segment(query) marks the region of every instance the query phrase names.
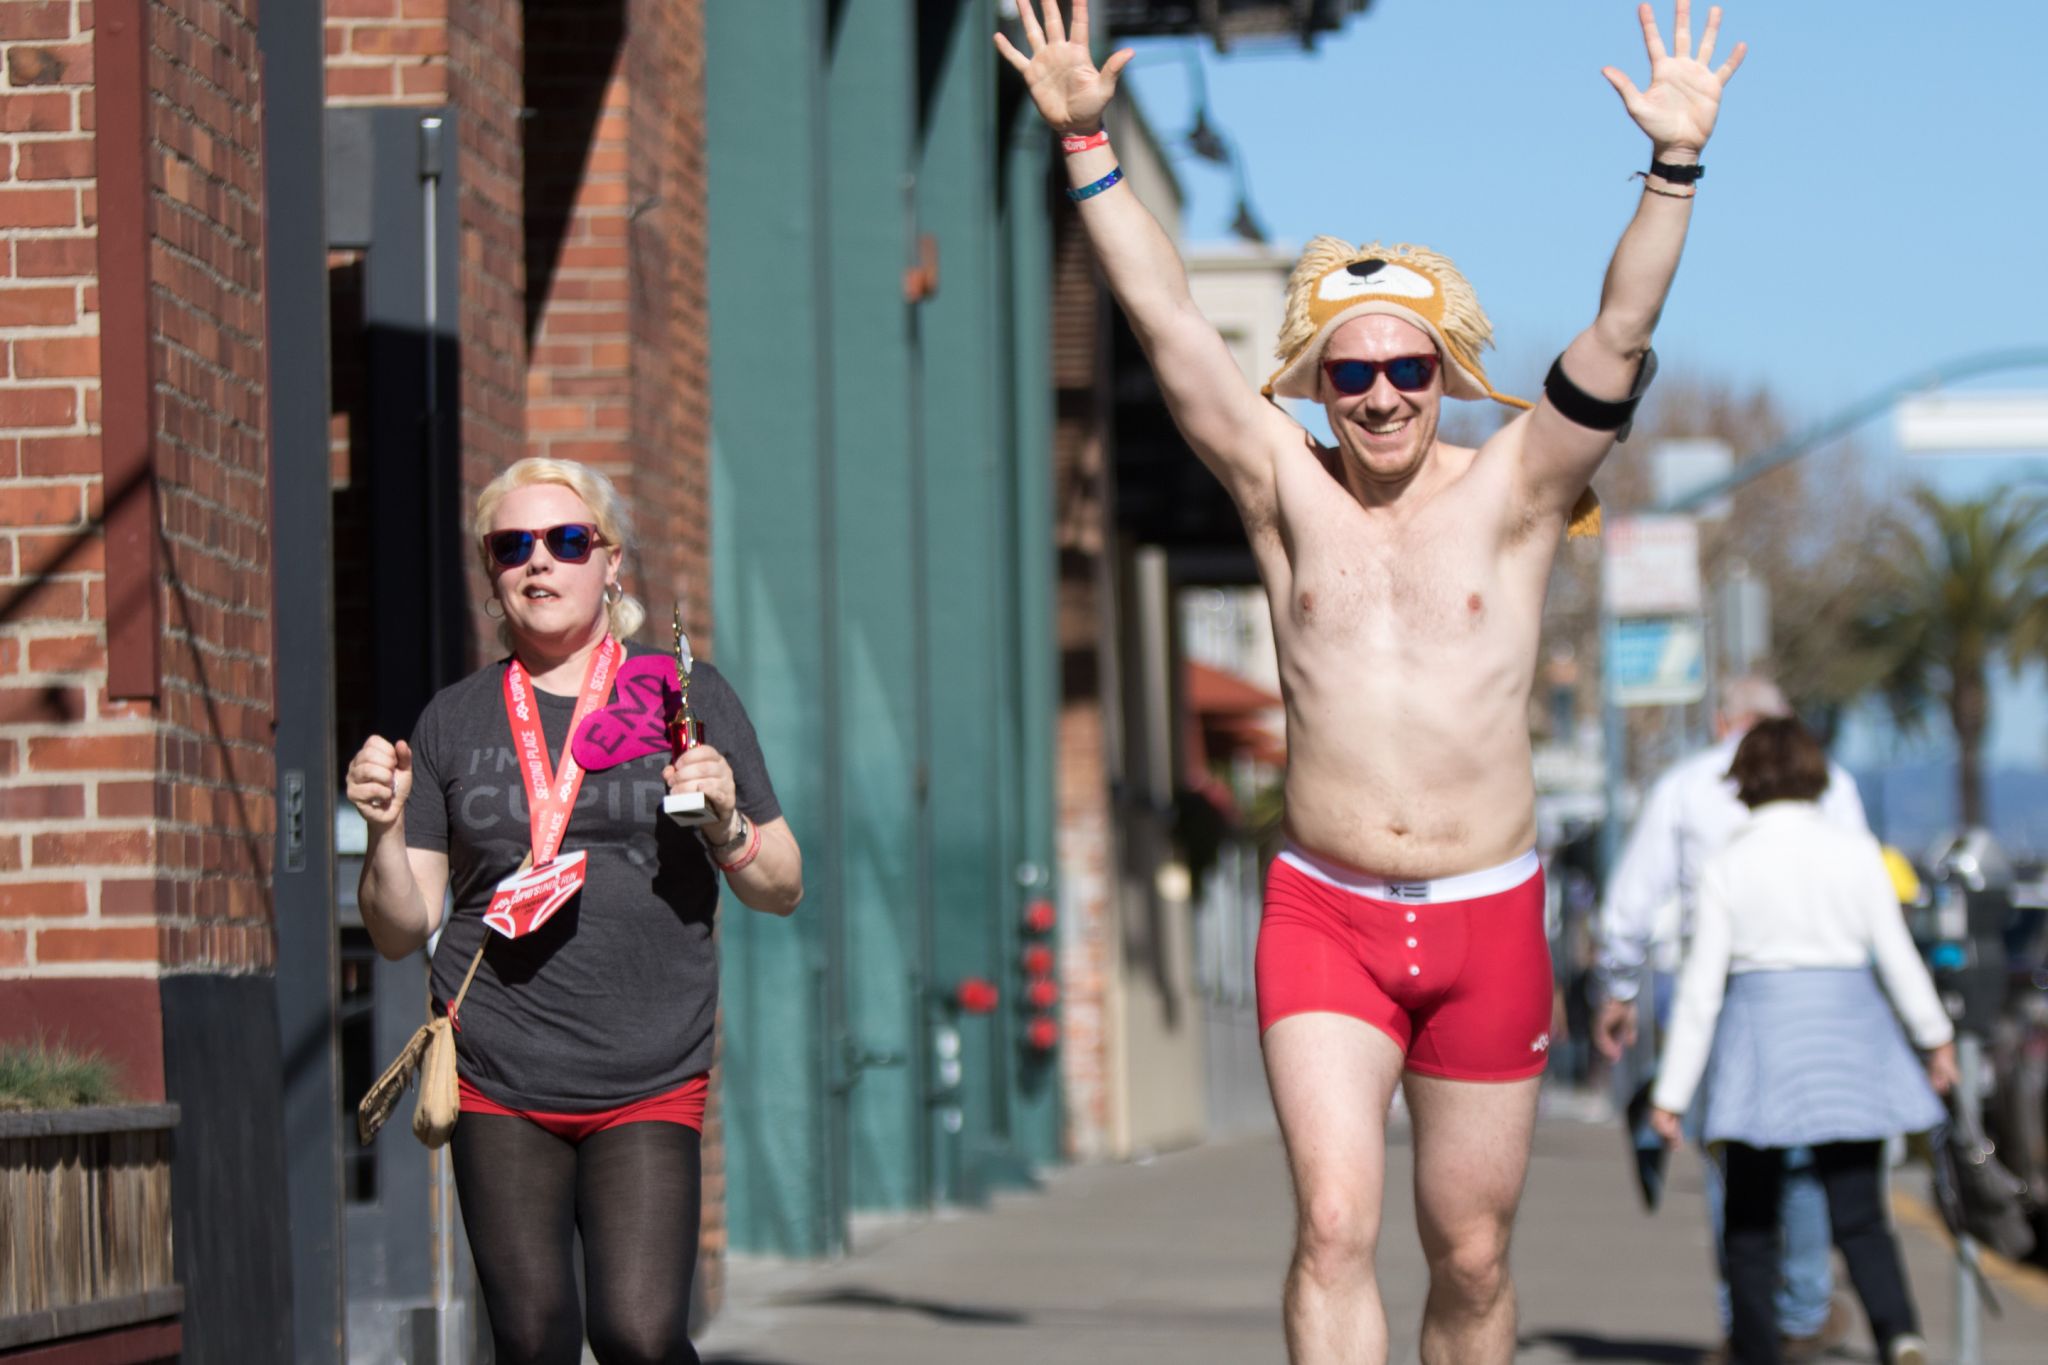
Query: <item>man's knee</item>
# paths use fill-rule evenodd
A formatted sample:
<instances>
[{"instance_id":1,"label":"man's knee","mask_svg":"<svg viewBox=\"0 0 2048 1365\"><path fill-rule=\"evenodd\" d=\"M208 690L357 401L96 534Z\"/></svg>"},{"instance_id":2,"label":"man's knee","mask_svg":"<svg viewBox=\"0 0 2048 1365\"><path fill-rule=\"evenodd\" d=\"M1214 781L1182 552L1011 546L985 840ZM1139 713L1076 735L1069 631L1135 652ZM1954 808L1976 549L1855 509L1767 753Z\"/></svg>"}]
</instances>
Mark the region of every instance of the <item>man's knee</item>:
<instances>
[{"instance_id":1,"label":"man's knee","mask_svg":"<svg viewBox=\"0 0 2048 1365\"><path fill-rule=\"evenodd\" d=\"M1509 1290L1508 1240L1504 1230L1490 1230L1458 1238L1430 1260L1432 1288L1456 1301L1469 1312L1483 1312L1496 1305Z\"/></svg>"},{"instance_id":2,"label":"man's knee","mask_svg":"<svg viewBox=\"0 0 2048 1365\"><path fill-rule=\"evenodd\" d=\"M1321 1282L1338 1282L1371 1273L1376 1253L1378 1232L1376 1212L1368 1201L1352 1191L1333 1190L1314 1193L1303 1200L1299 1213L1296 1242L1296 1259L1305 1272Z\"/></svg>"}]
</instances>

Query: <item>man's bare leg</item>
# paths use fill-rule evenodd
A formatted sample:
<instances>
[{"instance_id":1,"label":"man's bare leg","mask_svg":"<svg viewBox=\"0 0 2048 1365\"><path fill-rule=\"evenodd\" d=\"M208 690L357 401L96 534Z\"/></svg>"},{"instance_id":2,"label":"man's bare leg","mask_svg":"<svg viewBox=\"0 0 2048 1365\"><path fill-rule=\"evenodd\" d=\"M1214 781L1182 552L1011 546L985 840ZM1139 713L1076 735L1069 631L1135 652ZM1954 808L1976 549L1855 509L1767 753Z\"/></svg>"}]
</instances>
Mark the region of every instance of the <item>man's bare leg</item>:
<instances>
[{"instance_id":1,"label":"man's bare leg","mask_svg":"<svg viewBox=\"0 0 2048 1365\"><path fill-rule=\"evenodd\" d=\"M1409 1073L1404 1084L1412 1118L1418 1231L1431 1274L1421 1338L1423 1365L1510 1365L1516 1346L1516 1302L1508 1265L1510 1235L1528 1165L1540 1078L1508 1083L1458 1082Z\"/></svg>"},{"instance_id":2,"label":"man's bare leg","mask_svg":"<svg viewBox=\"0 0 2048 1365\"><path fill-rule=\"evenodd\" d=\"M1297 1237L1286 1285L1285 1318L1290 1357L1294 1365L1384 1365L1388 1353L1386 1323L1374 1272L1383 1198L1386 1114L1405 1060L1399 1047L1383 1032L1353 1017L1311 1012L1281 1019L1265 1032L1263 1044L1266 1069L1288 1155L1297 1201Z\"/></svg>"}]
</instances>

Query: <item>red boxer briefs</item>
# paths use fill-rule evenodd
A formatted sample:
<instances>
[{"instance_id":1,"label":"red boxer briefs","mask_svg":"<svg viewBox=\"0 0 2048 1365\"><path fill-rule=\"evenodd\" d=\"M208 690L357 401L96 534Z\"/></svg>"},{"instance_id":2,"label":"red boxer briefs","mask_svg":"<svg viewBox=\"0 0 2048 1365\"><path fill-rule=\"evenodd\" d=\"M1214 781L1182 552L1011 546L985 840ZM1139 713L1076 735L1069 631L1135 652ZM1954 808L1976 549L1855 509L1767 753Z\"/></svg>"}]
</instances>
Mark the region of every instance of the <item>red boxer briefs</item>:
<instances>
[{"instance_id":1,"label":"red boxer briefs","mask_svg":"<svg viewBox=\"0 0 2048 1365\"><path fill-rule=\"evenodd\" d=\"M610 1109L581 1113L550 1113L519 1110L495 1102L474 1087L467 1078L459 1078L460 1113L494 1115L524 1118L563 1140L576 1144L599 1132L629 1123L655 1121L676 1123L701 1132L708 1088L708 1075L698 1073L673 1090Z\"/></svg>"},{"instance_id":2,"label":"red boxer briefs","mask_svg":"<svg viewBox=\"0 0 2048 1365\"><path fill-rule=\"evenodd\" d=\"M1544 917L1544 878L1534 852L1496 869L1428 882L1391 883L1290 845L1270 866L1255 963L1261 1033L1287 1015L1327 1011L1357 1018L1385 1032L1401 1047L1410 1071L1455 1080L1501 1082L1537 1076L1547 1064L1553 985Z\"/></svg>"}]
</instances>

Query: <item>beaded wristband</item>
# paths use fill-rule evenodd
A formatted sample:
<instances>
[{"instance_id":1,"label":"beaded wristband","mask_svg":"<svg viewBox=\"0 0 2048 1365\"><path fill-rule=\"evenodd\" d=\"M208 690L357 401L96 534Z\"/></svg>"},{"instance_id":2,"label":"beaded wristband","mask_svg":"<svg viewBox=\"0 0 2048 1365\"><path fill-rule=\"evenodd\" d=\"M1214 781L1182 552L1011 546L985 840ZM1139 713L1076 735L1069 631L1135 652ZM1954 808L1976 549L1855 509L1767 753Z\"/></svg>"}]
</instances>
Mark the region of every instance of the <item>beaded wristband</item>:
<instances>
[{"instance_id":1,"label":"beaded wristband","mask_svg":"<svg viewBox=\"0 0 2048 1365\"><path fill-rule=\"evenodd\" d=\"M1101 178L1085 186L1067 189L1066 194L1072 202L1079 203L1100 195L1120 182L1124 174L1120 165Z\"/></svg>"},{"instance_id":2,"label":"beaded wristband","mask_svg":"<svg viewBox=\"0 0 2048 1365\"><path fill-rule=\"evenodd\" d=\"M1074 155L1108 143L1107 131L1100 129L1093 133L1086 135L1069 135L1061 137L1061 147L1065 154Z\"/></svg>"}]
</instances>

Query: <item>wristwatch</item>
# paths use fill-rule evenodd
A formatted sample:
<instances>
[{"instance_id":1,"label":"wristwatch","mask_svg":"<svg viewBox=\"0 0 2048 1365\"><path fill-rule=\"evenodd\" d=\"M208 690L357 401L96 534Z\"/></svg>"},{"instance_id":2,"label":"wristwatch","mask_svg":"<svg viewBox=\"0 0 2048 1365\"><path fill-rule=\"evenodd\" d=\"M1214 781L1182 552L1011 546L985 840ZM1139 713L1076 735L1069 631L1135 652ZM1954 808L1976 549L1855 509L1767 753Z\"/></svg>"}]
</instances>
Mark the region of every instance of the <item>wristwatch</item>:
<instances>
[{"instance_id":1,"label":"wristwatch","mask_svg":"<svg viewBox=\"0 0 2048 1365\"><path fill-rule=\"evenodd\" d=\"M703 840L715 859L722 862L729 860L730 856L743 850L751 830L751 825L744 813L736 813L734 832L732 839L720 844L712 844L707 838Z\"/></svg>"}]
</instances>

